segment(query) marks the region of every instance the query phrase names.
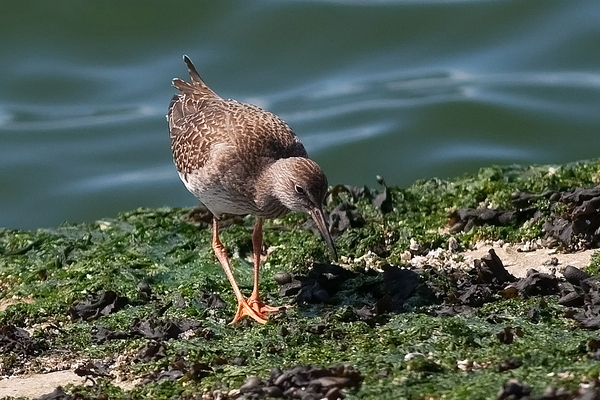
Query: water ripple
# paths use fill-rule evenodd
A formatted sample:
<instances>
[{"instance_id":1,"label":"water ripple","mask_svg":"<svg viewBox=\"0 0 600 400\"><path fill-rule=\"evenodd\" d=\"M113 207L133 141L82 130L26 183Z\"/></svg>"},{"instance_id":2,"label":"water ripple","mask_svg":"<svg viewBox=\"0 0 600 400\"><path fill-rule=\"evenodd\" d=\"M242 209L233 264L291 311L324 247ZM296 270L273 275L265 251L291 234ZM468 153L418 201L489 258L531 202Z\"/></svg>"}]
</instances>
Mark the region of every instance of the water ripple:
<instances>
[{"instance_id":1,"label":"water ripple","mask_svg":"<svg viewBox=\"0 0 600 400\"><path fill-rule=\"evenodd\" d=\"M314 132L309 136L301 138L308 151L312 154L334 147L369 139L384 134L392 129L397 127L393 124L389 123L378 123L374 124L367 124L348 129L320 132Z\"/></svg>"},{"instance_id":2,"label":"water ripple","mask_svg":"<svg viewBox=\"0 0 600 400\"><path fill-rule=\"evenodd\" d=\"M80 194L94 192L100 192L109 189L114 188L156 184L157 182L174 180L176 176L175 167L172 164L168 165L163 165L155 167L139 169L130 171L106 174L99 175L73 181L57 190L61 195L70 193L75 194Z\"/></svg>"},{"instance_id":3,"label":"water ripple","mask_svg":"<svg viewBox=\"0 0 600 400\"><path fill-rule=\"evenodd\" d=\"M538 149L521 145L509 145L493 142L489 142L477 140L471 140L462 142L455 141L451 142L445 141L427 147L428 160L428 164L432 165L449 163L468 160L503 160L503 162L519 162L543 157L545 153Z\"/></svg>"},{"instance_id":4,"label":"water ripple","mask_svg":"<svg viewBox=\"0 0 600 400\"><path fill-rule=\"evenodd\" d=\"M73 107L64 106L62 107L44 107L44 115L37 115L40 120L30 121L17 121L17 115L26 110L23 108L18 108L11 113L6 111L0 114L0 131L39 131L62 130L107 125L121 124L125 122L134 121L165 114L164 109L146 105L139 105L135 107L125 107L115 110L107 110L99 111L93 114L83 115L73 111ZM58 119L44 119L51 115L64 115L71 114L71 116L65 117ZM27 113L31 114L34 110L28 105Z\"/></svg>"},{"instance_id":5,"label":"water ripple","mask_svg":"<svg viewBox=\"0 0 600 400\"><path fill-rule=\"evenodd\" d=\"M280 113L281 118L289 122L313 121L319 119L332 118L360 112L364 112L378 110L402 109L403 108L434 104L451 101L458 100L463 97L459 95L452 96L444 95L434 95L424 98L381 99L375 99L355 102L322 108L312 109L290 113Z\"/></svg>"},{"instance_id":6,"label":"water ripple","mask_svg":"<svg viewBox=\"0 0 600 400\"><path fill-rule=\"evenodd\" d=\"M544 93L535 92L536 88L551 90L563 90L568 89L598 91L600 87L600 72L525 72L486 74L476 74L460 70L453 70L446 72L429 72L415 76L395 76L376 74L355 79L351 84L338 78L325 84L317 83L281 92L268 98L277 104L271 104L263 98L252 99L264 107L276 107L285 109L280 114L287 122L294 123L339 117L350 114L380 110L400 109L452 102L469 99L488 104L509 105L523 109L535 111L546 111L566 113L582 113L578 103L566 108L564 100L555 103ZM326 106L298 110L297 104L304 104L316 106L322 104ZM513 92L506 94L510 89L519 89L518 93ZM297 111L284 111L292 107ZM376 94L377 98L367 98Z\"/></svg>"}]
</instances>

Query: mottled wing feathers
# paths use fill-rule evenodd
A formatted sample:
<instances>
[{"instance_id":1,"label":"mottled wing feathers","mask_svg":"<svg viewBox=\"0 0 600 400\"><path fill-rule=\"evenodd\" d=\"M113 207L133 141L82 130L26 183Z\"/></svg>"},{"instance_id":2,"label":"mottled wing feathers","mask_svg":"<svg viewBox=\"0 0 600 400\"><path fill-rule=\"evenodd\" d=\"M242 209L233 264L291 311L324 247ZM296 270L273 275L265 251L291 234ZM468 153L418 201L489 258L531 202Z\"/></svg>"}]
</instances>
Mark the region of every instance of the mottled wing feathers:
<instances>
[{"instance_id":1,"label":"mottled wing feathers","mask_svg":"<svg viewBox=\"0 0 600 400\"><path fill-rule=\"evenodd\" d=\"M194 170L202 167L205 163L209 155L210 143L202 138L208 133L203 120L203 115L196 112L189 113L194 109L195 102L188 96L181 95L176 95L169 109L168 118L172 150L174 161L178 171L187 175Z\"/></svg>"},{"instance_id":2,"label":"mottled wing feathers","mask_svg":"<svg viewBox=\"0 0 600 400\"><path fill-rule=\"evenodd\" d=\"M184 55L184 60L187 66L190 77L190 83L177 78L173 79L173 86L177 88L180 93L174 96L170 103L167 117L169 125L171 144L174 160L178 171L185 174L202 167L210 154L210 142L205 139L211 128L205 123L205 114L201 111L206 107L206 103L215 100L223 100L210 89L203 81L189 58Z\"/></svg>"},{"instance_id":3,"label":"mottled wing feathers","mask_svg":"<svg viewBox=\"0 0 600 400\"><path fill-rule=\"evenodd\" d=\"M224 100L214 93L202 80L190 60L184 56L191 78L191 83L175 78L172 84L181 92L173 97L169 107L168 118L173 155L178 172L188 174L204 166L210 156L212 145L230 145L236 149L237 157L230 161L253 165L275 159L294 156L307 157L305 149L288 125L277 116L258 107L233 100Z\"/></svg>"},{"instance_id":4,"label":"mottled wing feathers","mask_svg":"<svg viewBox=\"0 0 600 400\"><path fill-rule=\"evenodd\" d=\"M232 101L231 107L235 110L233 114L235 123L237 148L244 149L243 159L250 164L261 163L261 159L267 162L271 162L276 159L291 157L307 157L306 151L298 138L287 124L277 116L256 106Z\"/></svg>"}]
</instances>

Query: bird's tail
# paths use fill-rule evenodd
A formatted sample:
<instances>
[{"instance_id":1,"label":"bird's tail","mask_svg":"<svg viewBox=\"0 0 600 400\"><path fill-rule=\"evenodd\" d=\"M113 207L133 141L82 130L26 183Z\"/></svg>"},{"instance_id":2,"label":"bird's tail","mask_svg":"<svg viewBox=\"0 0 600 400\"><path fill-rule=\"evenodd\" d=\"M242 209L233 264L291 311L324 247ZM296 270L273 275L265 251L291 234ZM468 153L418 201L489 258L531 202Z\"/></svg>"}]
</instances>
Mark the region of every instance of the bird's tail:
<instances>
[{"instance_id":1,"label":"bird's tail","mask_svg":"<svg viewBox=\"0 0 600 400\"><path fill-rule=\"evenodd\" d=\"M173 86L183 93L199 95L205 97L219 97L216 93L209 88L201 78L194 66L192 62L187 55L184 55L183 58L188 70L191 79L189 83L178 78L173 79Z\"/></svg>"}]
</instances>

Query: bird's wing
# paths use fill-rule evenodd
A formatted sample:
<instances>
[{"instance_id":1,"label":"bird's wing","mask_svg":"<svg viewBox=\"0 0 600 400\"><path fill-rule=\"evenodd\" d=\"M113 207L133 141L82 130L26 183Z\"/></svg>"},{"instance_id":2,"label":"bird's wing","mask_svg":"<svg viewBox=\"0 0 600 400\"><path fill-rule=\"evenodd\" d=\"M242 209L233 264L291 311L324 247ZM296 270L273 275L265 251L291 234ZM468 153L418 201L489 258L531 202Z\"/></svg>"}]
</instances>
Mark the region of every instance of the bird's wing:
<instances>
[{"instance_id":1,"label":"bird's wing","mask_svg":"<svg viewBox=\"0 0 600 400\"><path fill-rule=\"evenodd\" d=\"M167 117L174 160L178 171L185 174L203 167L210 154L211 140L219 139L211 132L218 128L213 123L214 118L211 104L218 103L223 100L204 83L188 56L184 56L184 60L187 66L190 77L190 83L177 78L173 79L173 85L180 91L172 99L169 106Z\"/></svg>"},{"instance_id":2,"label":"bird's wing","mask_svg":"<svg viewBox=\"0 0 600 400\"><path fill-rule=\"evenodd\" d=\"M178 171L185 174L188 174L195 170L203 167L210 154L210 141L206 138L210 130L210 126L206 124L206 114L201 112L193 111L198 103L188 96L184 95L176 95L169 108L168 119L173 157Z\"/></svg>"},{"instance_id":3,"label":"bird's wing","mask_svg":"<svg viewBox=\"0 0 600 400\"><path fill-rule=\"evenodd\" d=\"M306 151L299 139L288 125L281 119L275 115L256 106L232 100L228 101L231 110L230 125L233 132L230 136L235 142L236 148L244 150L240 157L248 163L258 163L261 159L266 161L290 157L307 157Z\"/></svg>"}]
</instances>

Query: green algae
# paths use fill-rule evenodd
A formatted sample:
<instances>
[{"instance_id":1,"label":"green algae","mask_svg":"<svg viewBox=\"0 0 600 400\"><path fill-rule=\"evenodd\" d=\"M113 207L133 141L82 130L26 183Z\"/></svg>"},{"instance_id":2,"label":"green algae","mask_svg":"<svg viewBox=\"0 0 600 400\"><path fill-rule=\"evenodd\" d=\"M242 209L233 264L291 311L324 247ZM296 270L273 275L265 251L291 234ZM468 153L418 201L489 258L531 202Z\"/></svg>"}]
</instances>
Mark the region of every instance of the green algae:
<instances>
[{"instance_id":1,"label":"green algae","mask_svg":"<svg viewBox=\"0 0 600 400\"><path fill-rule=\"evenodd\" d=\"M0 302L11 300L0 314L0 323L32 327L35 338L44 342L48 353L68 351L73 359L111 359L136 352L149 340L141 338L96 342L91 332L94 325L116 330L129 328L135 321L150 318L169 320L190 318L201 322L203 330L211 334L165 341L166 357L156 361L131 363L130 373L137 377L168 366L179 359L211 365L213 372L200 381L185 379L147 383L126 393L104 379L98 388L69 388L94 398L99 390L108 398L175 398L206 390L238 388L250 375L266 378L273 367L287 368L301 363L328 367L344 361L356 367L366 377L360 390L348 393L348 398L416 398L481 399L493 397L508 378L517 378L531 385L537 394L549 385L574 388L583 380L598 376L599 366L589 357L584 344L598 334L577 329L554 299L502 300L484 305L475 315L460 317L431 317L426 304L415 305L406 313L394 315L374 326L347 318L346 306L368 304L372 299L356 296L351 287L344 288L327 306L297 306L263 326L254 324L226 325L233 315L235 298L212 251L210 227L194 224L187 217L188 209L161 208L136 210L89 224L65 224L57 228L32 231L0 229ZM501 239L514 242L541 237L543 223L550 213L548 201L541 197L535 205L542 215L535 223L477 227L469 233L448 233L448 213L459 208L484 206L512 211L512 194L517 191L536 193L596 186L600 180L600 160L563 166L491 167L448 181L436 179L419 181L407 188L387 188L394 210L384 213L370 201L381 191L369 190L357 197L342 191L328 199L329 211L342 202L352 203L366 220L363 226L344 231L336 240L339 254L346 257L349 269L365 268L357 259L371 252L383 263L401 264L402 254L409 248L411 239L428 248L444 247L452 235L462 248L479 239ZM270 253L263 267L261 289L270 303L285 304L271 276L280 271L306 273L314 262L327 262L328 250L320 238L306 228L311 223L302 214L291 214L281 219L264 223L264 242ZM251 291L251 231L254 218L245 217L240 224L226 228L220 233L244 292ZM112 290L133 300L125 309L91 322L73 322L67 314L70 306L96 292ZM225 309L210 310L198 299L201 293L219 293L228 305ZM506 327L517 327L524 333L510 344L501 344L496 335ZM524 363L520 368L497 373L496 364L515 356ZM139 282L151 285L155 299L150 302L137 301ZM424 276L438 287L451 286L441 274L426 272ZM0 360L3 369L20 361L4 354ZM600 258L597 254L587 271L598 275ZM539 317L534 321L529 316L533 309Z\"/></svg>"}]
</instances>

